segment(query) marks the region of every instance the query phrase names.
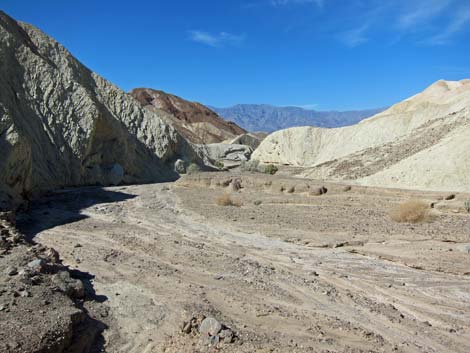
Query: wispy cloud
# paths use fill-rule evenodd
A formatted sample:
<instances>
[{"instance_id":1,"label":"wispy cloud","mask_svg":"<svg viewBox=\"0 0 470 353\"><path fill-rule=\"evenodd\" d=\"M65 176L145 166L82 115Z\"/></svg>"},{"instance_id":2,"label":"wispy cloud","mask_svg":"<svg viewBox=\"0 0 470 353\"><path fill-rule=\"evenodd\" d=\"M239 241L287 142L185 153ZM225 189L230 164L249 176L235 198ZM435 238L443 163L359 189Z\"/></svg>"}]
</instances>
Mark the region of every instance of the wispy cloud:
<instances>
[{"instance_id":1,"label":"wispy cloud","mask_svg":"<svg viewBox=\"0 0 470 353\"><path fill-rule=\"evenodd\" d=\"M324 6L325 0L271 0L271 5L276 6L283 6L295 4L314 4L321 8L322 7Z\"/></svg>"},{"instance_id":2,"label":"wispy cloud","mask_svg":"<svg viewBox=\"0 0 470 353\"><path fill-rule=\"evenodd\" d=\"M356 28L340 33L338 37L346 46L353 48L365 43L369 40L366 36L366 31L368 30L369 26L370 25L364 25L357 28Z\"/></svg>"},{"instance_id":3,"label":"wispy cloud","mask_svg":"<svg viewBox=\"0 0 470 353\"><path fill-rule=\"evenodd\" d=\"M444 29L427 40L426 42L430 44L437 45L441 45L448 44L456 33L460 32L470 26L470 7L457 13L448 25Z\"/></svg>"},{"instance_id":4,"label":"wispy cloud","mask_svg":"<svg viewBox=\"0 0 470 353\"><path fill-rule=\"evenodd\" d=\"M348 47L354 48L374 39L374 35L379 32L381 33L388 32L398 38L395 42L409 38L417 43L428 45L441 45L451 43L454 36L463 31L470 28L470 7L467 0L396 0L392 3L370 0L365 0L362 4L368 4L362 8L366 9L354 23L350 24L351 28L337 32L336 36ZM383 23L391 24L384 28ZM356 6L356 11L360 8Z\"/></svg>"},{"instance_id":5,"label":"wispy cloud","mask_svg":"<svg viewBox=\"0 0 470 353\"><path fill-rule=\"evenodd\" d=\"M424 1L420 0L414 0L408 2L405 9L399 16L397 22L399 28L404 30L411 29L430 21L434 19L438 16L451 4L452 0L428 0Z\"/></svg>"},{"instance_id":6,"label":"wispy cloud","mask_svg":"<svg viewBox=\"0 0 470 353\"><path fill-rule=\"evenodd\" d=\"M188 31L189 39L195 42L214 47L219 47L227 45L240 45L244 41L245 37L244 35L237 35L226 32L222 32L214 34L205 31L195 30Z\"/></svg>"}]
</instances>

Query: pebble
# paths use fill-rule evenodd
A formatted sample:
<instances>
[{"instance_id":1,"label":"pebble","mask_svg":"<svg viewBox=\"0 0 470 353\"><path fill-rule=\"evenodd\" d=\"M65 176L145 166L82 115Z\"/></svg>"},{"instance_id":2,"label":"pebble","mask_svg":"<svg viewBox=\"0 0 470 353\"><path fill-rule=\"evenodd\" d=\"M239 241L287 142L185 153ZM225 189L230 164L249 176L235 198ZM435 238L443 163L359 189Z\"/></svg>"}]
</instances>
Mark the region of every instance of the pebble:
<instances>
[{"instance_id":1,"label":"pebble","mask_svg":"<svg viewBox=\"0 0 470 353\"><path fill-rule=\"evenodd\" d=\"M21 291L20 294L21 297L31 297L31 293L30 292L25 290L26 291Z\"/></svg>"},{"instance_id":2,"label":"pebble","mask_svg":"<svg viewBox=\"0 0 470 353\"><path fill-rule=\"evenodd\" d=\"M220 332L219 337L223 339L224 341L224 343L231 343L233 340L233 332L229 329L225 329Z\"/></svg>"},{"instance_id":3,"label":"pebble","mask_svg":"<svg viewBox=\"0 0 470 353\"><path fill-rule=\"evenodd\" d=\"M17 268L10 266L5 269L5 274L9 276L13 276L18 274L18 272Z\"/></svg>"},{"instance_id":4,"label":"pebble","mask_svg":"<svg viewBox=\"0 0 470 353\"><path fill-rule=\"evenodd\" d=\"M43 259L37 259L28 263L27 266L32 269L38 270L40 272L42 271L46 263L45 262Z\"/></svg>"},{"instance_id":5,"label":"pebble","mask_svg":"<svg viewBox=\"0 0 470 353\"><path fill-rule=\"evenodd\" d=\"M187 322L184 326L182 330L184 333L189 334L191 332L191 328L192 328L191 322Z\"/></svg>"}]
</instances>

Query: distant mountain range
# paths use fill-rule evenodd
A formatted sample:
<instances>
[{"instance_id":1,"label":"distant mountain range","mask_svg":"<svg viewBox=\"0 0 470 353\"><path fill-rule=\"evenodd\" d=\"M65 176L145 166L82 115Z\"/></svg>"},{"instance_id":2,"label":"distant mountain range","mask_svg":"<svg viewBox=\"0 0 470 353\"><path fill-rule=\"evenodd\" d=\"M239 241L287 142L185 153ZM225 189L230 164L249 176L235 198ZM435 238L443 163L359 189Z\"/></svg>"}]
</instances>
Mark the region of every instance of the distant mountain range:
<instances>
[{"instance_id":1,"label":"distant mountain range","mask_svg":"<svg viewBox=\"0 0 470 353\"><path fill-rule=\"evenodd\" d=\"M372 116L385 110L386 108L352 111L321 111L309 110L298 107L280 107L268 105L241 104L226 108L209 107L226 120L233 121L238 125L249 131L259 131L270 132L296 126L314 126L326 128L340 127L354 124L364 119Z\"/></svg>"}]
</instances>

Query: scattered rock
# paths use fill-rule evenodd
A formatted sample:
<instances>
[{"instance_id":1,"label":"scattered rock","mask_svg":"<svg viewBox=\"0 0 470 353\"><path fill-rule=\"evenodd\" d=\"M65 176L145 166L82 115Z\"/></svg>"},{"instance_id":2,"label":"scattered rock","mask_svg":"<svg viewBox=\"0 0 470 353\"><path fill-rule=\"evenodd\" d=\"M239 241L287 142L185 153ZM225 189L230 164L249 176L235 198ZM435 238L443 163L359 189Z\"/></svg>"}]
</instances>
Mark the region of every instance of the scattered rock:
<instances>
[{"instance_id":1,"label":"scattered rock","mask_svg":"<svg viewBox=\"0 0 470 353\"><path fill-rule=\"evenodd\" d=\"M219 336L219 337L223 339L225 343L232 343L233 339L234 336L232 331L229 329L224 329L220 331Z\"/></svg>"},{"instance_id":2,"label":"scattered rock","mask_svg":"<svg viewBox=\"0 0 470 353\"><path fill-rule=\"evenodd\" d=\"M76 298L80 299L85 297L85 289L82 281L70 277L70 273L67 271L61 271L54 275L53 274L52 280L55 285L62 291L72 299Z\"/></svg>"},{"instance_id":3,"label":"scattered rock","mask_svg":"<svg viewBox=\"0 0 470 353\"><path fill-rule=\"evenodd\" d=\"M30 269L40 273L44 273L47 264L46 263L43 259L37 259L28 263L27 266Z\"/></svg>"},{"instance_id":4,"label":"scattered rock","mask_svg":"<svg viewBox=\"0 0 470 353\"><path fill-rule=\"evenodd\" d=\"M46 252L46 256L49 258L51 262L56 264L60 263L60 258L59 254L55 249L51 248L49 248Z\"/></svg>"},{"instance_id":5,"label":"scattered rock","mask_svg":"<svg viewBox=\"0 0 470 353\"><path fill-rule=\"evenodd\" d=\"M320 196L326 194L328 191L328 189L323 186L321 187L315 188L310 191L310 195L315 196Z\"/></svg>"},{"instance_id":6,"label":"scattered rock","mask_svg":"<svg viewBox=\"0 0 470 353\"><path fill-rule=\"evenodd\" d=\"M192 326L191 322L185 322L183 327L182 332L188 334L191 332L192 328Z\"/></svg>"}]
</instances>

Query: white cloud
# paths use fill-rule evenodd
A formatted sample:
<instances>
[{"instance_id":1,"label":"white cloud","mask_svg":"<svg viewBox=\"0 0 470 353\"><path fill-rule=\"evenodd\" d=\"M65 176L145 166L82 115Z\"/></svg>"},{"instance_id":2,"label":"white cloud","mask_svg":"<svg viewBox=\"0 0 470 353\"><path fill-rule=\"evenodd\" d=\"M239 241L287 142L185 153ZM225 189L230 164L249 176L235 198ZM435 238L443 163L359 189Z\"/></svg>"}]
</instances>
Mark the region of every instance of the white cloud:
<instances>
[{"instance_id":1,"label":"white cloud","mask_svg":"<svg viewBox=\"0 0 470 353\"><path fill-rule=\"evenodd\" d=\"M212 34L208 32L197 30L189 31L189 37L192 41L214 47L220 47L226 45L237 45L241 44L244 40L244 35L235 35L227 32L223 32Z\"/></svg>"}]
</instances>

